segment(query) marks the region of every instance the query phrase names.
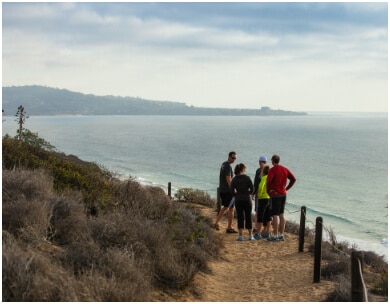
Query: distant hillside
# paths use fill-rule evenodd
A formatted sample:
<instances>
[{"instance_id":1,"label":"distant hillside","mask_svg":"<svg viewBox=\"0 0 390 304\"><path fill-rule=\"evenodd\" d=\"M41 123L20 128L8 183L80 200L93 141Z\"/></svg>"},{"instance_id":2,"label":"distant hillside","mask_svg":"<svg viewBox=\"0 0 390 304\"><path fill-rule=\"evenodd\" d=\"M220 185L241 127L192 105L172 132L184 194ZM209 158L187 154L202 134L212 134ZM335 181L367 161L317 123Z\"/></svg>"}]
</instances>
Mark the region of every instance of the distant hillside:
<instances>
[{"instance_id":1,"label":"distant hillside","mask_svg":"<svg viewBox=\"0 0 390 304\"><path fill-rule=\"evenodd\" d=\"M60 89L41 86L13 86L11 87L2 87L2 106L5 116L14 115L20 105L23 105L28 115L36 116L43 115L199 115L240 116L260 116L277 115L281 116L304 115L308 113L279 110L274 110L266 106L262 106L257 109L237 109L215 108L205 108L189 106L184 103L165 101L155 101L132 97L108 96L99 96L74 92L64 89Z\"/></svg>"}]
</instances>

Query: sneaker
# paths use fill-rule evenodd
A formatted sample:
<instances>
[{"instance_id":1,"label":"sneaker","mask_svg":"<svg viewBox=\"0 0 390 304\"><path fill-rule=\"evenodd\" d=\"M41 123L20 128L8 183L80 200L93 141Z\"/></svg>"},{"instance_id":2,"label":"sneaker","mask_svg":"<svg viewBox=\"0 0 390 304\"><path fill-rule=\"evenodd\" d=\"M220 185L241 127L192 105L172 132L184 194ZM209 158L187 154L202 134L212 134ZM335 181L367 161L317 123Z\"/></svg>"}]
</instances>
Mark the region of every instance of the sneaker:
<instances>
[{"instance_id":1,"label":"sneaker","mask_svg":"<svg viewBox=\"0 0 390 304\"><path fill-rule=\"evenodd\" d=\"M237 241L243 242L241 241L243 241L243 237L242 236L238 236Z\"/></svg>"},{"instance_id":2,"label":"sneaker","mask_svg":"<svg viewBox=\"0 0 390 304\"><path fill-rule=\"evenodd\" d=\"M227 228L226 233L231 233L229 234L235 233L239 233L233 229L228 229Z\"/></svg>"},{"instance_id":3,"label":"sneaker","mask_svg":"<svg viewBox=\"0 0 390 304\"><path fill-rule=\"evenodd\" d=\"M267 241L271 241L275 242L279 241L279 238L275 236L269 236L267 239Z\"/></svg>"},{"instance_id":4,"label":"sneaker","mask_svg":"<svg viewBox=\"0 0 390 304\"><path fill-rule=\"evenodd\" d=\"M254 240L256 239L252 236L254 235L250 235L248 239L250 241Z\"/></svg>"},{"instance_id":5,"label":"sneaker","mask_svg":"<svg viewBox=\"0 0 390 304\"><path fill-rule=\"evenodd\" d=\"M279 240L281 241L285 241L284 235L279 235Z\"/></svg>"},{"instance_id":6,"label":"sneaker","mask_svg":"<svg viewBox=\"0 0 390 304\"><path fill-rule=\"evenodd\" d=\"M261 236L263 238L268 238L269 236L269 234L267 233L262 233Z\"/></svg>"},{"instance_id":7,"label":"sneaker","mask_svg":"<svg viewBox=\"0 0 390 304\"><path fill-rule=\"evenodd\" d=\"M258 234L255 234L254 237L256 240L259 240L263 237Z\"/></svg>"}]
</instances>

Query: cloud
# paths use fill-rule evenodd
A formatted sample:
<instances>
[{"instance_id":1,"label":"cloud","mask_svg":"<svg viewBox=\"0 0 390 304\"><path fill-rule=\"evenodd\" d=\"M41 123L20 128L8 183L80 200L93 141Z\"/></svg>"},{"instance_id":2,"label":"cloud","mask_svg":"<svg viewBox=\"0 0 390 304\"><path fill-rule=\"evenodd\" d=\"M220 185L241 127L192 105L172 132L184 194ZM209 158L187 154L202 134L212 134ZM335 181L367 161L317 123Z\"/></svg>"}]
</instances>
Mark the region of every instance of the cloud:
<instances>
[{"instance_id":1,"label":"cloud","mask_svg":"<svg viewBox=\"0 0 390 304\"><path fill-rule=\"evenodd\" d=\"M387 26L387 5L361 5L338 3L97 3L3 3L3 85L41 84L71 89L87 93L137 96L154 99L180 101L199 106L257 107L261 101L272 107L301 110L326 109L339 95L345 105L335 102L339 109L351 107L350 103L361 104L362 111L370 108L362 101L369 96L377 102L370 104L372 109L387 109Z\"/></svg>"}]
</instances>

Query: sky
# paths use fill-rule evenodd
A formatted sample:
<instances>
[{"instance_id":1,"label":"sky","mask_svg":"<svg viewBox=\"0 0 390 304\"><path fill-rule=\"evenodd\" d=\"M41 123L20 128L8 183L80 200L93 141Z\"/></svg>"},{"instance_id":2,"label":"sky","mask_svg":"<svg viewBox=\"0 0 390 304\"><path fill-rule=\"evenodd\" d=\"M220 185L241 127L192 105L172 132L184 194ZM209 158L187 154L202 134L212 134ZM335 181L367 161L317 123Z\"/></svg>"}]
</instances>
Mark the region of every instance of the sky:
<instances>
[{"instance_id":1,"label":"sky","mask_svg":"<svg viewBox=\"0 0 390 304\"><path fill-rule=\"evenodd\" d=\"M194 107L240 108L256 109L265 106L281 110L305 111L388 112L388 2L316 2L245 2L79 2L2 2L2 86L41 85L89 94L139 97L153 100L182 102Z\"/></svg>"}]
</instances>

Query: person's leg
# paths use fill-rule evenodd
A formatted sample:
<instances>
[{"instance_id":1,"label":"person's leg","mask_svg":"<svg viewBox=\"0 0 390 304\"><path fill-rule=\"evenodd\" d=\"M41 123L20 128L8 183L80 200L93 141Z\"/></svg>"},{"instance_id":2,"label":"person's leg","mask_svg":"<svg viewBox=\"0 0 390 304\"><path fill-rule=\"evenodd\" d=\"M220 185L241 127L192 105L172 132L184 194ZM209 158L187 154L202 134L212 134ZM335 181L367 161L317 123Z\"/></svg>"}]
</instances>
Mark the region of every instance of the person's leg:
<instances>
[{"instance_id":1,"label":"person's leg","mask_svg":"<svg viewBox=\"0 0 390 304\"><path fill-rule=\"evenodd\" d=\"M251 202L245 202L244 205L244 212L245 228L247 229L251 229L252 231L252 206Z\"/></svg>"},{"instance_id":2,"label":"person's leg","mask_svg":"<svg viewBox=\"0 0 390 304\"><path fill-rule=\"evenodd\" d=\"M259 212L259 200L256 194L255 201L255 214L253 220L253 221L255 224L255 229L256 233L260 233L261 231L259 226L259 222L257 221Z\"/></svg>"},{"instance_id":3,"label":"person's leg","mask_svg":"<svg viewBox=\"0 0 390 304\"><path fill-rule=\"evenodd\" d=\"M261 234L265 232L261 231L264 229L265 231L265 225L263 225L265 221L265 217L266 213L265 214L266 208L267 203L268 205L268 200L262 199L259 200L258 210L259 214L258 217L258 221L259 229L258 234Z\"/></svg>"},{"instance_id":4,"label":"person's leg","mask_svg":"<svg viewBox=\"0 0 390 304\"><path fill-rule=\"evenodd\" d=\"M271 221L268 221L265 226L265 230L264 228L265 234L269 235L271 228L270 230L271 225Z\"/></svg>"},{"instance_id":5,"label":"person's leg","mask_svg":"<svg viewBox=\"0 0 390 304\"><path fill-rule=\"evenodd\" d=\"M282 234L284 233L285 225L285 218L283 212L281 215L280 213L279 219L280 217L279 229L279 233Z\"/></svg>"},{"instance_id":6,"label":"person's leg","mask_svg":"<svg viewBox=\"0 0 390 304\"><path fill-rule=\"evenodd\" d=\"M269 234L271 230L271 223L272 219L271 214L270 201L269 199L266 203L264 215L264 224L263 222L265 234L269 235Z\"/></svg>"},{"instance_id":7,"label":"person's leg","mask_svg":"<svg viewBox=\"0 0 390 304\"><path fill-rule=\"evenodd\" d=\"M249 201L245 202L244 208L245 222L245 228L248 230L249 240L254 240L254 238L252 232L252 227L253 229L252 222L252 203L250 199Z\"/></svg>"},{"instance_id":8,"label":"person's leg","mask_svg":"<svg viewBox=\"0 0 390 304\"><path fill-rule=\"evenodd\" d=\"M257 234L259 234L260 235L263 231L264 230L263 223L261 222L257 222L258 226Z\"/></svg>"},{"instance_id":9,"label":"person's leg","mask_svg":"<svg viewBox=\"0 0 390 304\"><path fill-rule=\"evenodd\" d=\"M238 232L239 236L237 240L242 240L243 231L244 227L244 209L241 202L237 202L234 204L236 204L237 220Z\"/></svg>"},{"instance_id":10,"label":"person's leg","mask_svg":"<svg viewBox=\"0 0 390 304\"><path fill-rule=\"evenodd\" d=\"M241 203L238 203L237 205L236 203L237 220L238 229L241 229L241 231L244 227L244 211L243 207Z\"/></svg>"},{"instance_id":11,"label":"person's leg","mask_svg":"<svg viewBox=\"0 0 390 304\"><path fill-rule=\"evenodd\" d=\"M285 220L284 212L286 200L286 196L285 196L281 198L281 202L280 217L279 232L282 236L283 235L285 228L286 221Z\"/></svg>"},{"instance_id":12,"label":"person's leg","mask_svg":"<svg viewBox=\"0 0 390 304\"><path fill-rule=\"evenodd\" d=\"M261 239L261 233L263 228L261 216L261 202L262 201L258 200L257 212L256 217L256 232L252 231L255 233L255 239Z\"/></svg>"},{"instance_id":13,"label":"person's leg","mask_svg":"<svg viewBox=\"0 0 390 304\"><path fill-rule=\"evenodd\" d=\"M232 229L234 230L232 225L234 216L234 207L230 208L229 207L228 216L228 229Z\"/></svg>"},{"instance_id":14,"label":"person's leg","mask_svg":"<svg viewBox=\"0 0 390 304\"><path fill-rule=\"evenodd\" d=\"M229 193L220 193L221 205L222 208L221 209L214 224L214 228L219 229L219 222L229 208L229 205L232 198L232 195Z\"/></svg>"},{"instance_id":15,"label":"person's leg","mask_svg":"<svg viewBox=\"0 0 390 304\"><path fill-rule=\"evenodd\" d=\"M279 229L278 231L279 225L280 206L281 199L280 201L280 197L272 197L271 208L271 213L273 218L272 222L273 228L273 234L274 238L276 238L278 237Z\"/></svg>"},{"instance_id":16,"label":"person's leg","mask_svg":"<svg viewBox=\"0 0 390 304\"><path fill-rule=\"evenodd\" d=\"M219 222L220 220L228 209L228 207L222 207L220 211L214 224L214 227L219 228Z\"/></svg>"},{"instance_id":17,"label":"person's leg","mask_svg":"<svg viewBox=\"0 0 390 304\"><path fill-rule=\"evenodd\" d=\"M277 215L273 215L273 222L272 220L273 226L273 235L276 236L278 235L278 229L279 216Z\"/></svg>"}]
</instances>

